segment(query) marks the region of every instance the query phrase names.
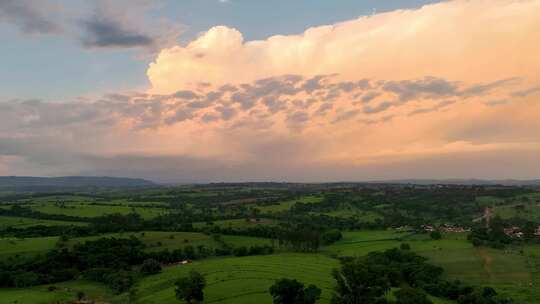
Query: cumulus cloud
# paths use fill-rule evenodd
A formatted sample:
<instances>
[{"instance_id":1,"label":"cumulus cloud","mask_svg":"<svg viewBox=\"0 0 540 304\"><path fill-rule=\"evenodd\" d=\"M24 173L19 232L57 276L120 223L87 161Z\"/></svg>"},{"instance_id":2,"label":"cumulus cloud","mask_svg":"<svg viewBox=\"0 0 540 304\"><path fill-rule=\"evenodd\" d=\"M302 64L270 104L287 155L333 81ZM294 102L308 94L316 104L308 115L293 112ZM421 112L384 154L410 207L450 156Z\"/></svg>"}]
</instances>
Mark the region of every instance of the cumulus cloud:
<instances>
[{"instance_id":1,"label":"cumulus cloud","mask_svg":"<svg viewBox=\"0 0 540 304\"><path fill-rule=\"evenodd\" d=\"M302 35L274 36L258 41L246 41L238 30L223 26L214 27L187 45L163 49L147 73L155 92L165 93L203 81L216 84L227 83L232 79L239 83L285 74L321 75L338 73L344 78L372 78L388 80L419 79L428 75L461 81L491 83L506 78L533 76L540 66L532 57L537 51L536 41L540 38L538 12L540 8L540 1L484 0L469 1L457 0L427 6L414 10L400 10L361 18L332 25L309 28ZM436 90L449 90L453 84L429 83ZM315 87L320 79L314 78L311 85ZM470 91L491 88L479 86Z\"/></svg>"},{"instance_id":2,"label":"cumulus cloud","mask_svg":"<svg viewBox=\"0 0 540 304\"><path fill-rule=\"evenodd\" d=\"M355 180L375 178L434 177L537 177L540 173L539 93L540 45L533 42L540 39L540 0L455 0L427 6L413 10L402 10L360 18L332 25L310 28L300 35L275 36L259 41L246 41L238 30L223 26L212 28L190 43L162 49L146 72L152 87L146 92L109 94L95 100L48 103L32 100L0 103L0 170L35 167L44 172L60 172L163 177L179 180Z\"/></svg>"}]
</instances>

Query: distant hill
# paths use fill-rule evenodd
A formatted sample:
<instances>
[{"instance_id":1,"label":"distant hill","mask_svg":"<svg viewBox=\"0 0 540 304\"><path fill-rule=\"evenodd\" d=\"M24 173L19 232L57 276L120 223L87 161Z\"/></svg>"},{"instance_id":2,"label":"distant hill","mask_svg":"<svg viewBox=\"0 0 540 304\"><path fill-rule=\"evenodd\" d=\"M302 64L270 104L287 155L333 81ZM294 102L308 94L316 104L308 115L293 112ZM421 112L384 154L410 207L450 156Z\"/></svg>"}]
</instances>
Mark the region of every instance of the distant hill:
<instances>
[{"instance_id":1,"label":"distant hill","mask_svg":"<svg viewBox=\"0 0 540 304\"><path fill-rule=\"evenodd\" d=\"M495 180L473 179L411 179L404 179L402 180L395 180L375 181L375 183L388 183L405 184L428 185L440 184L455 185L493 185L516 186L540 186L540 179L534 180L521 180L511 179Z\"/></svg>"},{"instance_id":2,"label":"distant hill","mask_svg":"<svg viewBox=\"0 0 540 304\"><path fill-rule=\"evenodd\" d=\"M30 177L8 176L0 176L0 190L27 190L31 191L46 190L55 190L83 188L117 188L140 187L145 187L156 186L156 184L150 181L142 179L132 178L106 177L75 176L57 177Z\"/></svg>"}]
</instances>

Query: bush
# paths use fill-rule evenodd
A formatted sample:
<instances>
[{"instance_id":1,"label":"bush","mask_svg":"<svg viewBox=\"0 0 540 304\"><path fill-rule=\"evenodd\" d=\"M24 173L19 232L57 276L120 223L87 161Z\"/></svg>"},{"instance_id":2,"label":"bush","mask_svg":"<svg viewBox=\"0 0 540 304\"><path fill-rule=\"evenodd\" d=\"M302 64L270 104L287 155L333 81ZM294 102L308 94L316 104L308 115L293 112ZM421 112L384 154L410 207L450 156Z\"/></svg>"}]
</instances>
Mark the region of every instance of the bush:
<instances>
[{"instance_id":1,"label":"bush","mask_svg":"<svg viewBox=\"0 0 540 304\"><path fill-rule=\"evenodd\" d=\"M441 233L438 231L434 231L430 233L430 237L434 240L440 240L442 237Z\"/></svg>"},{"instance_id":2,"label":"bush","mask_svg":"<svg viewBox=\"0 0 540 304\"><path fill-rule=\"evenodd\" d=\"M116 271L106 275L105 279L109 287L118 294L128 291L135 282L135 277L131 272L127 271Z\"/></svg>"},{"instance_id":3,"label":"bush","mask_svg":"<svg viewBox=\"0 0 540 304\"><path fill-rule=\"evenodd\" d=\"M306 288L304 288L304 284L293 279L282 278L284 279L277 280L274 285L271 286L269 290L273 298L273 304L312 304L316 302L320 297L321 293L321 289L320 289L314 285L310 285Z\"/></svg>"},{"instance_id":4,"label":"bush","mask_svg":"<svg viewBox=\"0 0 540 304\"><path fill-rule=\"evenodd\" d=\"M336 229L332 229L322 234L321 238L324 244L327 245L331 244L338 241L342 239L342 235L340 231Z\"/></svg>"},{"instance_id":5,"label":"bush","mask_svg":"<svg viewBox=\"0 0 540 304\"><path fill-rule=\"evenodd\" d=\"M239 247L237 247L233 249L233 252L235 256L239 256L239 257L243 256L247 256L248 255L248 251L247 247L243 246Z\"/></svg>"},{"instance_id":6,"label":"bush","mask_svg":"<svg viewBox=\"0 0 540 304\"><path fill-rule=\"evenodd\" d=\"M423 292L417 289L409 288L403 288L398 291L394 293L396 297L396 304L433 304L427 297L427 295Z\"/></svg>"},{"instance_id":7,"label":"bush","mask_svg":"<svg viewBox=\"0 0 540 304\"><path fill-rule=\"evenodd\" d=\"M140 268L141 273L145 274L146 275L156 274L160 272L161 272L162 268L160 263L157 261L153 259L146 259L141 266L141 270Z\"/></svg>"},{"instance_id":8,"label":"bush","mask_svg":"<svg viewBox=\"0 0 540 304\"><path fill-rule=\"evenodd\" d=\"M403 250L410 250L411 248L409 244L407 243L403 243L400 245L400 249Z\"/></svg>"},{"instance_id":9,"label":"bush","mask_svg":"<svg viewBox=\"0 0 540 304\"><path fill-rule=\"evenodd\" d=\"M196 303L204 301L204 295L203 290L206 285L206 281L204 277L197 271L191 270L188 276L180 279L175 283L175 293L177 299L186 301L188 303Z\"/></svg>"}]
</instances>

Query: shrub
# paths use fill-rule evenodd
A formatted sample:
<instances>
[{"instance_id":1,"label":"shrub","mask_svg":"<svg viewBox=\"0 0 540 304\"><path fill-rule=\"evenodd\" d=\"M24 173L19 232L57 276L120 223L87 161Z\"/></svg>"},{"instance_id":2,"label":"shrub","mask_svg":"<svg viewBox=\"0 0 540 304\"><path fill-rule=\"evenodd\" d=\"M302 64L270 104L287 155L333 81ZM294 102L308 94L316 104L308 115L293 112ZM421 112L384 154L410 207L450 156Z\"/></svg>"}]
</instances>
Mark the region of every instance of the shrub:
<instances>
[{"instance_id":1,"label":"shrub","mask_svg":"<svg viewBox=\"0 0 540 304\"><path fill-rule=\"evenodd\" d=\"M146 275L149 275L159 273L162 269L162 268L159 262L153 259L146 259L141 266L140 272Z\"/></svg>"}]
</instances>

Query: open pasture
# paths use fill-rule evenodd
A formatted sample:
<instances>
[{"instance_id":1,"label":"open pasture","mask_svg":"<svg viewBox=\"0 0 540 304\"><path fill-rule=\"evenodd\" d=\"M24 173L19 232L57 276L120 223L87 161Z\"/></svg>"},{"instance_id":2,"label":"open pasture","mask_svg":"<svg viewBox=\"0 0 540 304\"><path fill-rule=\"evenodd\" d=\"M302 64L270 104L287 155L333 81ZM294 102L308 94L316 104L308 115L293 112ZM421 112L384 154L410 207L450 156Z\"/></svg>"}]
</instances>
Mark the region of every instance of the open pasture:
<instances>
[{"instance_id":1,"label":"open pasture","mask_svg":"<svg viewBox=\"0 0 540 304\"><path fill-rule=\"evenodd\" d=\"M58 205L48 202L50 203L37 203L30 205L33 210L48 214L58 214L71 216L88 217L88 218L101 216L114 213L127 214L133 212L139 213L143 218L148 219L156 217L167 212L167 209L157 208L136 207L122 206L116 206L95 204L77 203L67 203L64 205Z\"/></svg>"},{"instance_id":2,"label":"open pasture","mask_svg":"<svg viewBox=\"0 0 540 304\"><path fill-rule=\"evenodd\" d=\"M79 222L74 222L51 220L47 220L28 218L18 217L4 216L0 216L0 229L4 229L9 227L16 228L25 228L33 226L41 225L46 226L66 226L75 225L80 226L87 225L87 223Z\"/></svg>"},{"instance_id":3,"label":"open pasture","mask_svg":"<svg viewBox=\"0 0 540 304\"><path fill-rule=\"evenodd\" d=\"M12 288L0 290L0 303L5 304L40 304L63 303L68 303L77 297L77 292L82 292L89 298L95 301L95 303L102 303L119 304L128 302L125 294L121 295L114 295L112 291L102 284L81 280L71 281L49 285L44 285L21 289ZM48 290L49 286L53 286L57 288L52 291Z\"/></svg>"},{"instance_id":4,"label":"open pasture","mask_svg":"<svg viewBox=\"0 0 540 304\"><path fill-rule=\"evenodd\" d=\"M535 202L533 203L524 204L519 208L512 205L506 206L502 206L494 208L494 214L504 219L516 218L525 219L531 221L540 221L540 203Z\"/></svg>"}]
</instances>

